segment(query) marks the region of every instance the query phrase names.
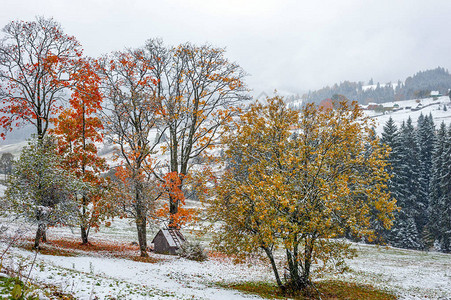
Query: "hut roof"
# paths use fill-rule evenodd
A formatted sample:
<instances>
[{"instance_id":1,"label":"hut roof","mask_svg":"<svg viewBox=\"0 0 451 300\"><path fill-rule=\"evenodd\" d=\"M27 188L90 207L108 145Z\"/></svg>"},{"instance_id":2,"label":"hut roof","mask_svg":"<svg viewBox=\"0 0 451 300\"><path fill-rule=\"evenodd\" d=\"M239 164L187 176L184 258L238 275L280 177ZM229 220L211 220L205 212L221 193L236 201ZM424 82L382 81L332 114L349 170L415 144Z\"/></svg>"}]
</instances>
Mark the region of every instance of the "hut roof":
<instances>
[{"instance_id":1,"label":"hut roof","mask_svg":"<svg viewBox=\"0 0 451 300\"><path fill-rule=\"evenodd\" d=\"M168 243L170 247L178 247L184 243L185 242L185 238L183 236L178 230L168 229L163 229L159 230L161 231L164 237Z\"/></svg>"}]
</instances>

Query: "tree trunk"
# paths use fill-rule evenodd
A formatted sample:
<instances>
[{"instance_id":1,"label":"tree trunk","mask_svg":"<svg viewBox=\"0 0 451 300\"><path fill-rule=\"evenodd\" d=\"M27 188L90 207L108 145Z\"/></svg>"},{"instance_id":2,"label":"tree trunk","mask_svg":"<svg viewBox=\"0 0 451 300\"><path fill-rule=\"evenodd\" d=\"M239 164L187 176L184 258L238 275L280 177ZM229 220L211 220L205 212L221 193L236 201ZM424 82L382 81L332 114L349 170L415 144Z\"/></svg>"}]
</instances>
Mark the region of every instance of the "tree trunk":
<instances>
[{"instance_id":1,"label":"tree trunk","mask_svg":"<svg viewBox=\"0 0 451 300\"><path fill-rule=\"evenodd\" d=\"M39 249L39 246L41 239L45 233L45 225L41 223L38 226L36 233L33 249Z\"/></svg>"},{"instance_id":2,"label":"tree trunk","mask_svg":"<svg viewBox=\"0 0 451 300\"><path fill-rule=\"evenodd\" d=\"M141 182L137 181L135 188L135 203L136 218L135 220L137 228L139 246L140 248L140 257L148 257L147 251L146 222L146 216L147 212L144 205L142 201L142 191L143 187Z\"/></svg>"},{"instance_id":3,"label":"tree trunk","mask_svg":"<svg viewBox=\"0 0 451 300\"><path fill-rule=\"evenodd\" d=\"M89 231L87 227L83 225L80 225L81 232L82 244L86 245L87 243L88 245L88 237Z\"/></svg>"},{"instance_id":4,"label":"tree trunk","mask_svg":"<svg viewBox=\"0 0 451 300\"><path fill-rule=\"evenodd\" d=\"M42 226L41 241L44 243L48 242L47 241L47 234L46 236L47 226L44 224L42 224L43 228Z\"/></svg>"},{"instance_id":5,"label":"tree trunk","mask_svg":"<svg viewBox=\"0 0 451 300\"><path fill-rule=\"evenodd\" d=\"M169 200L170 204L169 207L170 217L169 224L169 228L174 229L180 229L179 226L180 225L176 223L173 217L174 215L178 213L179 200L174 198L172 195L170 195Z\"/></svg>"},{"instance_id":6,"label":"tree trunk","mask_svg":"<svg viewBox=\"0 0 451 300\"><path fill-rule=\"evenodd\" d=\"M140 217L136 219L136 223L138 235L138 239L140 250L140 256L143 257L148 257L147 250L146 228L146 222L145 217L143 220L143 217Z\"/></svg>"},{"instance_id":7,"label":"tree trunk","mask_svg":"<svg viewBox=\"0 0 451 300\"><path fill-rule=\"evenodd\" d=\"M311 279L310 281L310 276L311 262L313 249L314 239L309 239L308 238L305 242L305 247L304 262L303 271L302 275L300 279L301 288L305 290L308 286L312 286Z\"/></svg>"},{"instance_id":8,"label":"tree trunk","mask_svg":"<svg viewBox=\"0 0 451 300\"><path fill-rule=\"evenodd\" d=\"M286 251L288 266L290 275L290 279L288 283L289 287L294 291L297 291L303 289L303 285L300 279L299 274L298 263L296 262L295 255L288 249L286 249Z\"/></svg>"},{"instance_id":9,"label":"tree trunk","mask_svg":"<svg viewBox=\"0 0 451 300\"><path fill-rule=\"evenodd\" d=\"M273 255L272 250L267 247L262 247L266 253L271 263L276 280L277 283L282 292L285 293L285 288L283 285L279 275L275 261Z\"/></svg>"},{"instance_id":10,"label":"tree trunk","mask_svg":"<svg viewBox=\"0 0 451 300\"><path fill-rule=\"evenodd\" d=\"M90 227L89 222L87 216L87 212L86 208L88 204L87 196L83 195L82 200L82 213L80 218L81 220L80 228L81 230L81 234L82 244L86 245L87 243L88 245L88 238ZM82 169L83 175L85 172L85 168L83 164Z\"/></svg>"}]
</instances>

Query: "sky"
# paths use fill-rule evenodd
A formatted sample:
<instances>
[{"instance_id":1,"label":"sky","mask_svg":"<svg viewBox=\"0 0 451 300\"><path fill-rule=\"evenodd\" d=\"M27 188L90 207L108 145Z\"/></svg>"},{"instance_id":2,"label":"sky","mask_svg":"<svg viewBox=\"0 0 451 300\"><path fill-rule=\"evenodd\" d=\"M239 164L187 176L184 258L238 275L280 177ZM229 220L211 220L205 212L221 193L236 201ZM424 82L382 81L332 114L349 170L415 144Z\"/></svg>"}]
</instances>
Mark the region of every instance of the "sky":
<instances>
[{"instance_id":1,"label":"sky","mask_svg":"<svg viewBox=\"0 0 451 300\"><path fill-rule=\"evenodd\" d=\"M99 0L0 0L0 28L13 20L31 21L37 16L52 17L61 24L67 34L75 36L83 46L85 54L94 57L114 51L143 46L148 39L159 37L168 45L175 45L189 41L199 45L208 43L214 46L226 48L226 56L241 66L249 75L245 80L256 96L263 91L295 94L317 89L347 80L384 82L402 80L421 70L432 69L440 66L451 70L451 1L447 0L339 0L296 1L284 0L114 0L107 1Z\"/></svg>"}]
</instances>

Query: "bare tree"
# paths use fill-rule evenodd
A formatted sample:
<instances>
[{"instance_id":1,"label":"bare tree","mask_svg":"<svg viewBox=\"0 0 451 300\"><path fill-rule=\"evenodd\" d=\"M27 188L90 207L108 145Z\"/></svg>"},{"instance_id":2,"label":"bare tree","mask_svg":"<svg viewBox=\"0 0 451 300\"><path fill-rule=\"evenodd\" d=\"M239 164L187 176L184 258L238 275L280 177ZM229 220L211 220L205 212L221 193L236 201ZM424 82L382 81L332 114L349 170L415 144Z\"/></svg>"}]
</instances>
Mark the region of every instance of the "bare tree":
<instances>
[{"instance_id":1,"label":"bare tree","mask_svg":"<svg viewBox=\"0 0 451 300\"><path fill-rule=\"evenodd\" d=\"M116 173L120 183L121 197L117 200L119 205L128 217L134 218L137 228L141 256L147 256L146 228L148 216L154 202L160 195L156 186L152 181L152 162L150 156L159 140L149 139L150 130L156 129L161 113L153 91L150 87L157 84L151 73L152 68L144 58L141 50L129 50L124 52L118 52L100 59L98 68L102 78L102 88L105 99L104 104L104 111L105 127L111 141L119 146L122 164Z\"/></svg>"},{"instance_id":2,"label":"bare tree","mask_svg":"<svg viewBox=\"0 0 451 300\"><path fill-rule=\"evenodd\" d=\"M76 62L82 54L81 46L74 37L64 34L60 24L52 19L46 19L38 16L35 21L30 22L18 21L12 21L3 28L4 38L0 40L0 98L5 103L0 108L0 125L6 132L11 131L14 127L30 123L35 126L38 139L42 139L47 131L50 119L59 109L59 102L64 96L64 90L68 89L73 83L71 76L76 68ZM6 133L2 132L0 136L4 138Z\"/></svg>"},{"instance_id":3,"label":"bare tree","mask_svg":"<svg viewBox=\"0 0 451 300\"><path fill-rule=\"evenodd\" d=\"M194 158L198 157L208 149L214 147L223 133L224 126L228 124L239 110L238 105L248 98L243 80L245 73L237 64L229 62L224 55L225 50L221 48L216 48L209 45L197 46L188 43L173 47L165 47L161 40L156 39L148 41L145 47L145 57L153 67L151 71L157 81L157 85L152 87L159 102L163 116L160 127L162 131L167 131L169 135L166 148L169 153L168 172L179 174L180 180L180 189L194 162ZM175 216L179 210L180 199L170 195L169 204L170 215ZM170 227L177 227L172 217L170 221Z\"/></svg>"}]
</instances>

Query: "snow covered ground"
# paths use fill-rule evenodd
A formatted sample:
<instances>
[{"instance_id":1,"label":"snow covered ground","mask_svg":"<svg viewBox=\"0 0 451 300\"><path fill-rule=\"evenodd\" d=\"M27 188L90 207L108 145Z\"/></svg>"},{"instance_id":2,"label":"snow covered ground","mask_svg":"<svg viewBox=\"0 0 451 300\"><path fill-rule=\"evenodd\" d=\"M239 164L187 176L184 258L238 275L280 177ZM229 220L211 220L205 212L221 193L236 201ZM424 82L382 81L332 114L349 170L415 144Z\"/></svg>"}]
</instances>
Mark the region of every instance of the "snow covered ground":
<instances>
[{"instance_id":1,"label":"snow covered ground","mask_svg":"<svg viewBox=\"0 0 451 300\"><path fill-rule=\"evenodd\" d=\"M73 257L38 255L36 264L31 273L31 278L37 282L55 285L62 291L73 295L79 299L92 299L96 296L100 299L167 299L251 299L256 297L220 287L216 284L246 281L274 281L271 268L256 262L251 264L233 264L230 260L218 259L211 259L205 262L195 262L173 256L151 254L159 262L153 263L146 263L86 253ZM351 271L335 278L360 283L364 283L395 292L402 299L449 299L451 295L451 255L434 252L424 252L360 244L354 244L359 254L358 258L348 261ZM21 261L26 271L33 260L33 253L14 247L9 256L15 259L4 261ZM67 229L56 229L52 228L49 233L50 240L58 236L78 236L78 232L72 233ZM125 228L128 223L123 220L116 220L111 227ZM100 231L95 237L114 239L110 233L104 236Z\"/></svg>"},{"instance_id":2,"label":"snow covered ground","mask_svg":"<svg viewBox=\"0 0 451 300\"><path fill-rule=\"evenodd\" d=\"M38 282L56 285L65 293L73 295L78 299L93 299L97 297L101 299L159 299L163 298L174 299L251 299L255 297L219 287L213 284L219 282L249 280L268 280L269 273L263 267L255 265L251 267L213 260L202 262L195 262L172 256L153 255L153 256L163 257L163 261L156 263L145 263L108 257L79 256L71 257L39 255L37 259L37 263L31 274L31 278ZM31 261L34 256L29 252L18 249L14 249L13 255Z\"/></svg>"},{"instance_id":3,"label":"snow covered ground","mask_svg":"<svg viewBox=\"0 0 451 300\"><path fill-rule=\"evenodd\" d=\"M250 264L234 264L228 259L213 258L205 262L196 262L173 256L150 254L159 261L155 263L146 263L85 252L72 257L44 255L39 254L35 265L31 272L31 278L36 282L55 285L62 291L73 295L78 299L153 299L258 299L258 297L219 287L218 283L227 283L247 281L267 281L274 282L272 270L268 266L255 261ZM359 254L358 258L348 261L351 271L335 278L353 282L370 284L379 288L395 292L402 299L451 299L451 255L434 252L424 252L361 244L353 244ZM92 234L91 239L94 244L99 240L128 242L136 240L136 232L133 225L126 220L114 220L111 227L102 227L99 232ZM22 269L28 270L35 254L18 248L10 250L9 259L4 259L4 264L22 265ZM78 239L79 231L66 228L51 228L47 236L51 240L60 237ZM27 235L31 237L36 229L30 228ZM151 240L153 234L149 234L147 239ZM4 223L6 219L1 219L0 223Z\"/></svg>"},{"instance_id":4,"label":"snow covered ground","mask_svg":"<svg viewBox=\"0 0 451 300\"><path fill-rule=\"evenodd\" d=\"M384 114L366 110L367 115L375 119L377 123L376 131L379 135L383 132L383 127L391 116L399 128L403 121L407 121L410 115L415 127L420 114L427 115L432 114L436 129L443 122L448 125L451 124L451 100L447 95L434 100L431 98L422 99L418 103L417 99L383 103L383 107L393 107L396 103L399 107L400 110L391 112L387 112ZM413 111L410 109L415 108L421 103L421 109ZM444 110L444 105L447 105L447 111Z\"/></svg>"}]
</instances>

